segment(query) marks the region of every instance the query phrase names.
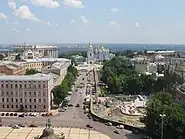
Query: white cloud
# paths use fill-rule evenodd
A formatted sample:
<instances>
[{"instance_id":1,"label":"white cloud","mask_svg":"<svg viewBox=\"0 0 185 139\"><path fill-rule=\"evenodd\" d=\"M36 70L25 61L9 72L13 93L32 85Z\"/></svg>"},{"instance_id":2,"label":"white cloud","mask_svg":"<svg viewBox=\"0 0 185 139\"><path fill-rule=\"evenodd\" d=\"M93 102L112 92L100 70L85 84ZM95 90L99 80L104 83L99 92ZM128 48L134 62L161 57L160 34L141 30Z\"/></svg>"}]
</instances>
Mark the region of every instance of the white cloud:
<instances>
[{"instance_id":1,"label":"white cloud","mask_svg":"<svg viewBox=\"0 0 185 139\"><path fill-rule=\"evenodd\" d=\"M8 4L9 8L13 9L11 10L16 10L16 6L17 8L15 1L13 0L8 0Z\"/></svg>"},{"instance_id":2,"label":"white cloud","mask_svg":"<svg viewBox=\"0 0 185 139\"><path fill-rule=\"evenodd\" d=\"M120 10L116 8L111 8L110 11L113 12L118 12Z\"/></svg>"},{"instance_id":3,"label":"white cloud","mask_svg":"<svg viewBox=\"0 0 185 139\"><path fill-rule=\"evenodd\" d=\"M4 13L0 13L0 19L6 20L8 18Z\"/></svg>"},{"instance_id":4,"label":"white cloud","mask_svg":"<svg viewBox=\"0 0 185 139\"><path fill-rule=\"evenodd\" d=\"M82 2L82 0L64 0L63 4L68 7L77 8L84 8L84 6Z\"/></svg>"},{"instance_id":5,"label":"white cloud","mask_svg":"<svg viewBox=\"0 0 185 139\"><path fill-rule=\"evenodd\" d=\"M113 25L119 28L121 27L117 21L109 21L109 24Z\"/></svg>"},{"instance_id":6,"label":"white cloud","mask_svg":"<svg viewBox=\"0 0 185 139\"><path fill-rule=\"evenodd\" d=\"M59 0L31 0L31 2L33 5L45 7L50 8L58 8L60 5L58 1Z\"/></svg>"},{"instance_id":7,"label":"white cloud","mask_svg":"<svg viewBox=\"0 0 185 139\"><path fill-rule=\"evenodd\" d=\"M58 25L60 24L55 24L56 27L60 26Z\"/></svg>"},{"instance_id":8,"label":"white cloud","mask_svg":"<svg viewBox=\"0 0 185 139\"><path fill-rule=\"evenodd\" d=\"M20 31L18 29L14 28L13 27L12 32L14 32L19 33Z\"/></svg>"},{"instance_id":9,"label":"white cloud","mask_svg":"<svg viewBox=\"0 0 185 139\"><path fill-rule=\"evenodd\" d=\"M42 21L36 17L35 14L30 11L29 7L28 7L24 5L25 6L20 6L19 8L14 11L14 15L22 19L29 20L31 20L37 22Z\"/></svg>"},{"instance_id":10,"label":"white cloud","mask_svg":"<svg viewBox=\"0 0 185 139\"><path fill-rule=\"evenodd\" d=\"M72 25L75 21L76 20L71 20L70 22Z\"/></svg>"},{"instance_id":11,"label":"white cloud","mask_svg":"<svg viewBox=\"0 0 185 139\"><path fill-rule=\"evenodd\" d=\"M27 32L31 32L33 30L31 28L27 28L26 30Z\"/></svg>"},{"instance_id":12,"label":"white cloud","mask_svg":"<svg viewBox=\"0 0 185 139\"><path fill-rule=\"evenodd\" d=\"M140 26L140 25L137 21L135 24L138 29Z\"/></svg>"},{"instance_id":13,"label":"white cloud","mask_svg":"<svg viewBox=\"0 0 185 139\"><path fill-rule=\"evenodd\" d=\"M92 21L89 21L85 16L81 16L81 18L82 22L87 24L88 23L92 23Z\"/></svg>"}]
</instances>

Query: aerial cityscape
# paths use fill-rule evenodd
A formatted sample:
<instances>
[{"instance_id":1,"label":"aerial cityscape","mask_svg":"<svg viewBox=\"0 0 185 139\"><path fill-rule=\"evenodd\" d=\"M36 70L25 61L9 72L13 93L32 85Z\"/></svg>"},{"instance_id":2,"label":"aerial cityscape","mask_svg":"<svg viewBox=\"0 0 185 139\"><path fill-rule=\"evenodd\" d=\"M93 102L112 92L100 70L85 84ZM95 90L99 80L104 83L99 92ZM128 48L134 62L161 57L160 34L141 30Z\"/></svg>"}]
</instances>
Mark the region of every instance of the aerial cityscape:
<instances>
[{"instance_id":1,"label":"aerial cityscape","mask_svg":"<svg viewBox=\"0 0 185 139\"><path fill-rule=\"evenodd\" d=\"M0 47L0 139L185 139L185 42L184 35L185 27L184 25L185 21L183 17L185 1L161 1L157 0L153 1L144 0L140 1L114 0L95 0L91 1L79 0L0 0Z\"/></svg>"}]
</instances>

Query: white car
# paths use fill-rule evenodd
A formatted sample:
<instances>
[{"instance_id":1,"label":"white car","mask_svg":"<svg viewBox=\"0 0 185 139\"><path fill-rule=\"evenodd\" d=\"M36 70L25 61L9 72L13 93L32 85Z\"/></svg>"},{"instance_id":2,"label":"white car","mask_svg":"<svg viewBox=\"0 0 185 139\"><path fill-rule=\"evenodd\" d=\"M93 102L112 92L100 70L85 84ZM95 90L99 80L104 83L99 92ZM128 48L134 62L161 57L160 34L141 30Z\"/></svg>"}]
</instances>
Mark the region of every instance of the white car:
<instances>
[{"instance_id":1,"label":"white car","mask_svg":"<svg viewBox=\"0 0 185 139\"><path fill-rule=\"evenodd\" d=\"M120 134L120 130L116 129L114 132L114 133L119 134Z\"/></svg>"},{"instance_id":2,"label":"white car","mask_svg":"<svg viewBox=\"0 0 185 139\"><path fill-rule=\"evenodd\" d=\"M105 124L108 126L112 126L112 124L113 123L109 122Z\"/></svg>"},{"instance_id":3,"label":"white car","mask_svg":"<svg viewBox=\"0 0 185 139\"><path fill-rule=\"evenodd\" d=\"M124 129L124 125L118 125L117 128L120 129Z\"/></svg>"}]
</instances>

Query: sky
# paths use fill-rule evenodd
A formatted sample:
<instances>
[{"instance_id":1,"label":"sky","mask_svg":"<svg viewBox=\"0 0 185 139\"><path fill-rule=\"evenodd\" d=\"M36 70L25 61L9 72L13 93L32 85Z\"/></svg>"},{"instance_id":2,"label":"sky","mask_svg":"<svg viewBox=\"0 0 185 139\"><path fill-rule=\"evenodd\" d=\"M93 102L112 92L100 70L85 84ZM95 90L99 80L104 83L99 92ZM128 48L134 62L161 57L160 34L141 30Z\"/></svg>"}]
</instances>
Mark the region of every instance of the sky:
<instances>
[{"instance_id":1,"label":"sky","mask_svg":"<svg viewBox=\"0 0 185 139\"><path fill-rule=\"evenodd\" d=\"M0 44L27 43L86 43L90 42L95 43L148 43L185 44L185 0L178 0L178 2L174 0L0 0Z\"/></svg>"}]
</instances>

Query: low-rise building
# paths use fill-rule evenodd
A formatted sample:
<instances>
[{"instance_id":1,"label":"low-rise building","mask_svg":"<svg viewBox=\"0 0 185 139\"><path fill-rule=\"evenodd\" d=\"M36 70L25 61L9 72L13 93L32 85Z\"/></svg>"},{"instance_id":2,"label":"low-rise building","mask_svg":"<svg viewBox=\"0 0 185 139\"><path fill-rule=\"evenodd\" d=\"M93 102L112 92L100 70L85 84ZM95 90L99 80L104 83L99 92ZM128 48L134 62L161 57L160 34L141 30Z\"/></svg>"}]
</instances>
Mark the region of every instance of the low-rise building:
<instances>
[{"instance_id":1,"label":"low-rise building","mask_svg":"<svg viewBox=\"0 0 185 139\"><path fill-rule=\"evenodd\" d=\"M46 112L51 110L51 106L53 98L51 92L51 91L53 87L53 80L52 76L44 74L37 74L33 75L20 75L18 76L14 75L10 75L0 76L0 103L0 111L6 112L7 111L11 112L12 111L23 111L42 112Z\"/></svg>"}]
</instances>

